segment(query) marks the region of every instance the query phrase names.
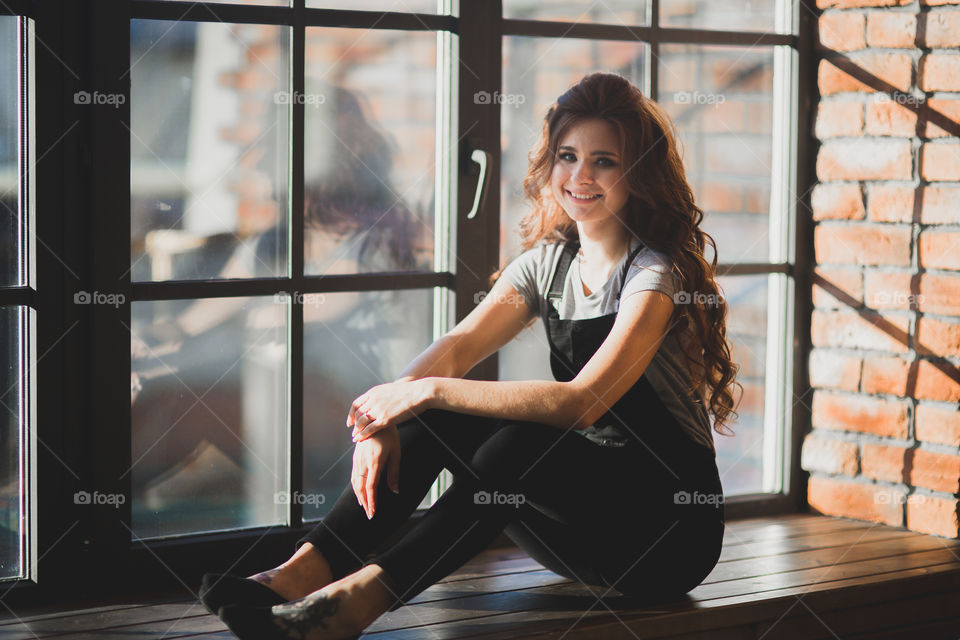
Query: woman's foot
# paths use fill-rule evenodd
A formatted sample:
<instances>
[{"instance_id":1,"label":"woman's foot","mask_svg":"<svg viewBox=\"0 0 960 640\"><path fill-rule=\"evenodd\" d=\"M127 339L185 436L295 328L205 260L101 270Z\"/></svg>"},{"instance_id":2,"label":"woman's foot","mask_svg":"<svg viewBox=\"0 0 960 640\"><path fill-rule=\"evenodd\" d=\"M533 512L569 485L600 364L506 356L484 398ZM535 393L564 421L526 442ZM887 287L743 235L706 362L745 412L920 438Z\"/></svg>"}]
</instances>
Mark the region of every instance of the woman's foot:
<instances>
[{"instance_id":1,"label":"woman's foot","mask_svg":"<svg viewBox=\"0 0 960 640\"><path fill-rule=\"evenodd\" d=\"M335 640L355 637L389 609L394 600L392 588L386 575L378 565L371 564L298 600L266 608L232 606L221 609L221 618L240 639L288 638L300 640Z\"/></svg>"},{"instance_id":2,"label":"woman's foot","mask_svg":"<svg viewBox=\"0 0 960 640\"><path fill-rule=\"evenodd\" d=\"M270 588L288 601L297 600L329 584L333 581L332 571L329 564L321 553L315 549L311 543L307 542L301 546L289 560L275 568L248 577L253 580Z\"/></svg>"}]
</instances>

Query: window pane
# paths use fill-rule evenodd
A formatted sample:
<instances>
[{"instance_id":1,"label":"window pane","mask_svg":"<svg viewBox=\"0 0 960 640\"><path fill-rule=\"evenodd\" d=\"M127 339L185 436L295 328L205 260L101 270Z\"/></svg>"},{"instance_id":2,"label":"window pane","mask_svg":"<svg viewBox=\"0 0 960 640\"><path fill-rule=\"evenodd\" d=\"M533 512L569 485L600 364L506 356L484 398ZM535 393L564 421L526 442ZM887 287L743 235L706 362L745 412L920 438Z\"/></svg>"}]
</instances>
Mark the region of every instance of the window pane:
<instances>
[{"instance_id":1,"label":"window pane","mask_svg":"<svg viewBox=\"0 0 960 640\"><path fill-rule=\"evenodd\" d=\"M586 2L571 0L503 0L503 13L505 18L540 19L544 20L610 24L619 25L641 26L649 24L649 5L647 0L608 0L604 2Z\"/></svg>"},{"instance_id":2,"label":"window pane","mask_svg":"<svg viewBox=\"0 0 960 640\"><path fill-rule=\"evenodd\" d=\"M0 286L13 286L20 285L18 262L20 251L18 232L18 195L19 191L18 152L18 41L16 16L0 16Z\"/></svg>"},{"instance_id":3,"label":"window pane","mask_svg":"<svg viewBox=\"0 0 960 640\"><path fill-rule=\"evenodd\" d=\"M305 5L309 8L324 8L394 12L435 13L440 13L438 5L442 0L320 0L307 0Z\"/></svg>"},{"instance_id":4,"label":"window pane","mask_svg":"<svg viewBox=\"0 0 960 640\"><path fill-rule=\"evenodd\" d=\"M772 174L773 49L769 47L733 47L663 44L660 49L659 102L673 118L681 137L686 171L698 204L705 212L703 227L716 240L720 263L747 262L766 262L771 258L768 234ZM713 252L708 248L708 260Z\"/></svg>"},{"instance_id":5,"label":"window pane","mask_svg":"<svg viewBox=\"0 0 960 640\"><path fill-rule=\"evenodd\" d=\"M309 275L371 271L432 270L434 215L435 165L436 34L401 31L311 28L307 29L305 97L305 221L312 233L305 234L305 272Z\"/></svg>"},{"instance_id":6,"label":"window pane","mask_svg":"<svg viewBox=\"0 0 960 640\"><path fill-rule=\"evenodd\" d=\"M305 518L319 518L326 514L349 483L354 448L346 422L347 413L353 400L373 386L395 380L403 369L432 342L434 290L393 290L386 291L304 294L304 482L305 494L301 499Z\"/></svg>"},{"instance_id":7,"label":"window pane","mask_svg":"<svg viewBox=\"0 0 960 640\"><path fill-rule=\"evenodd\" d=\"M229 4L252 5L281 6L289 6L288 0L203 0L204 2L212 4Z\"/></svg>"},{"instance_id":8,"label":"window pane","mask_svg":"<svg viewBox=\"0 0 960 640\"><path fill-rule=\"evenodd\" d=\"M285 517L285 505L275 496L285 488L287 445L287 323L289 298L265 297L136 302L132 303L132 442L133 530L140 538L280 523Z\"/></svg>"},{"instance_id":9,"label":"window pane","mask_svg":"<svg viewBox=\"0 0 960 640\"><path fill-rule=\"evenodd\" d=\"M288 106L286 102L289 28L276 26L132 20L131 25L131 206L131 243L132 277L135 281L212 278L272 277L286 275L286 247L288 156Z\"/></svg>"},{"instance_id":10,"label":"window pane","mask_svg":"<svg viewBox=\"0 0 960 640\"><path fill-rule=\"evenodd\" d=\"M790 2L786 0L677 0L660 2L660 26L739 31L757 31L772 32L776 29L780 32L786 31L777 27L788 17L777 17L780 12L789 11Z\"/></svg>"},{"instance_id":11,"label":"window pane","mask_svg":"<svg viewBox=\"0 0 960 640\"><path fill-rule=\"evenodd\" d=\"M3 336L0 364L0 398L3 414L0 433L0 518L0 578L15 578L23 575L22 557L25 531L23 522L25 493L22 462L24 458L25 409L24 394L27 390L23 382L27 373L23 357L24 335L26 331L26 307L0 307L0 336Z\"/></svg>"},{"instance_id":12,"label":"window pane","mask_svg":"<svg viewBox=\"0 0 960 640\"><path fill-rule=\"evenodd\" d=\"M763 470L765 403L767 333L768 275L751 276L722 276L717 279L728 306L727 335L731 348L731 358L741 367L737 379L743 386L743 396L737 409L738 419L729 425L736 435L729 437L713 433L717 451L717 463L725 494L732 495L762 491ZM781 380L770 380L769 384L782 384Z\"/></svg>"},{"instance_id":13,"label":"window pane","mask_svg":"<svg viewBox=\"0 0 960 640\"><path fill-rule=\"evenodd\" d=\"M502 136L501 205L501 264L520 254L519 222L530 208L522 199L523 189L522 182L528 168L528 153L537 141L548 107L565 91L586 74L602 68L614 68L640 88L646 87L649 50L644 43L597 41L573 38L559 39L518 36L504 37L503 76L504 94L500 98ZM549 367L549 350L543 325L538 321L499 351L499 377L503 380L536 379L553 379Z\"/></svg>"}]
</instances>

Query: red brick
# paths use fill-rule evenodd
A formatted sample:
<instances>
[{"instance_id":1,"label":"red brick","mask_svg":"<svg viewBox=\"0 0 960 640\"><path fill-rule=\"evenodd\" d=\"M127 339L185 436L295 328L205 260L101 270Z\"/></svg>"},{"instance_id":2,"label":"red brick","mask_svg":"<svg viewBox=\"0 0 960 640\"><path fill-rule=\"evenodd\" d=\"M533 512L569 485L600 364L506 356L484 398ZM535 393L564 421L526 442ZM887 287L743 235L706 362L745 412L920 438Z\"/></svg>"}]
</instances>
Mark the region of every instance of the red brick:
<instances>
[{"instance_id":1,"label":"red brick","mask_svg":"<svg viewBox=\"0 0 960 640\"><path fill-rule=\"evenodd\" d=\"M883 98L869 102L866 106L866 118L865 131L872 135L910 137L916 135L917 121L916 113L885 96Z\"/></svg>"},{"instance_id":2,"label":"red brick","mask_svg":"<svg viewBox=\"0 0 960 640\"><path fill-rule=\"evenodd\" d=\"M917 187L880 184L869 184L867 190L867 210L870 220L878 222L912 222L914 213L914 197Z\"/></svg>"},{"instance_id":3,"label":"red brick","mask_svg":"<svg viewBox=\"0 0 960 640\"><path fill-rule=\"evenodd\" d=\"M834 269L818 266L815 270L814 284L812 294L813 304L817 307L823 307L836 308L863 302L863 290L862 275L859 270L845 269Z\"/></svg>"},{"instance_id":4,"label":"red brick","mask_svg":"<svg viewBox=\"0 0 960 640\"><path fill-rule=\"evenodd\" d=\"M941 231L934 228L925 228L919 236L919 263L921 267L955 270L960 270L960 232L952 231Z\"/></svg>"},{"instance_id":5,"label":"red brick","mask_svg":"<svg viewBox=\"0 0 960 640\"><path fill-rule=\"evenodd\" d=\"M917 486L952 494L960 491L960 455L936 452L916 448L913 452L913 461L910 471L909 483L913 486Z\"/></svg>"},{"instance_id":6,"label":"red brick","mask_svg":"<svg viewBox=\"0 0 960 640\"><path fill-rule=\"evenodd\" d=\"M916 405L915 427L916 439L925 442L943 444L955 447L960 447L960 412L953 406L946 408L922 402Z\"/></svg>"},{"instance_id":7,"label":"red brick","mask_svg":"<svg viewBox=\"0 0 960 640\"><path fill-rule=\"evenodd\" d=\"M903 6L911 3L913 0L817 0L817 7L821 9L832 7L842 9L847 8L870 7Z\"/></svg>"},{"instance_id":8,"label":"red brick","mask_svg":"<svg viewBox=\"0 0 960 640\"><path fill-rule=\"evenodd\" d=\"M926 16L925 46L931 48L960 47L960 10L952 9L931 10Z\"/></svg>"},{"instance_id":9,"label":"red brick","mask_svg":"<svg viewBox=\"0 0 960 640\"><path fill-rule=\"evenodd\" d=\"M947 402L955 402L960 401L960 367L946 362L932 362L921 359L917 371L914 398Z\"/></svg>"},{"instance_id":10,"label":"red brick","mask_svg":"<svg viewBox=\"0 0 960 640\"><path fill-rule=\"evenodd\" d=\"M841 136L858 136L862 134L864 121L863 114L863 106L860 102L842 101L819 102L815 128L815 134L818 139Z\"/></svg>"},{"instance_id":11,"label":"red brick","mask_svg":"<svg viewBox=\"0 0 960 640\"><path fill-rule=\"evenodd\" d=\"M849 55L851 62L864 72L866 83L872 83L876 77L885 84L879 88L886 92L888 84L904 92L909 91L912 84L913 68L913 59L907 53L855 53ZM830 95L835 93L857 91L873 92L875 89L843 71L827 59L821 59L818 69L818 84L821 95Z\"/></svg>"},{"instance_id":12,"label":"red brick","mask_svg":"<svg viewBox=\"0 0 960 640\"><path fill-rule=\"evenodd\" d=\"M910 363L896 356L875 356L865 358L863 364L863 370L861 382L861 391L868 393L881 393L902 396L906 395L907 380L910 367Z\"/></svg>"},{"instance_id":13,"label":"red brick","mask_svg":"<svg viewBox=\"0 0 960 640\"><path fill-rule=\"evenodd\" d=\"M930 53L921 58L919 86L924 92L937 91L960 91L960 55L949 53Z\"/></svg>"},{"instance_id":14,"label":"red brick","mask_svg":"<svg viewBox=\"0 0 960 640\"><path fill-rule=\"evenodd\" d=\"M960 188L934 185L927 185L922 189L921 224L946 224L960 222L960 209L957 205L960 200Z\"/></svg>"},{"instance_id":15,"label":"red brick","mask_svg":"<svg viewBox=\"0 0 960 640\"><path fill-rule=\"evenodd\" d=\"M865 443L862 448L861 465L862 474L870 478L887 482L898 483L906 483L907 479L904 474L904 462L908 451L905 447L878 445Z\"/></svg>"},{"instance_id":16,"label":"red brick","mask_svg":"<svg viewBox=\"0 0 960 640\"><path fill-rule=\"evenodd\" d=\"M932 121L926 121L924 136L929 138L933 138L951 136L960 136L960 100L940 98L931 98L926 101L926 105L933 114L927 113L927 118L934 116L941 116L950 120L954 124L950 132L946 131Z\"/></svg>"},{"instance_id":17,"label":"red brick","mask_svg":"<svg viewBox=\"0 0 960 640\"><path fill-rule=\"evenodd\" d=\"M913 287L918 285L914 284L914 274L907 272L898 272L894 273L873 271L864 274L864 302L866 306L876 310L897 309L908 310L919 305L919 295L912 293Z\"/></svg>"},{"instance_id":18,"label":"red brick","mask_svg":"<svg viewBox=\"0 0 960 640\"><path fill-rule=\"evenodd\" d=\"M813 396L812 423L815 428L831 429L860 432L903 439L907 438L908 412L908 403L903 400L874 397L857 394L835 394L822 391L815 391Z\"/></svg>"},{"instance_id":19,"label":"red brick","mask_svg":"<svg viewBox=\"0 0 960 640\"><path fill-rule=\"evenodd\" d=\"M719 212L740 212L743 208L741 189L739 185L729 182L704 182L697 192L697 201L704 210Z\"/></svg>"},{"instance_id":20,"label":"red brick","mask_svg":"<svg viewBox=\"0 0 960 640\"><path fill-rule=\"evenodd\" d=\"M909 13L891 12L887 11L870 13L867 20L866 31L866 40L870 47L914 48L917 29L917 20L915 14Z\"/></svg>"},{"instance_id":21,"label":"red brick","mask_svg":"<svg viewBox=\"0 0 960 640\"><path fill-rule=\"evenodd\" d=\"M803 443L801 453L801 467L807 471L816 471L833 474L857 475L859 470L858 457L858 447L856 443L828 437L821 438L811 433L806 436Z\"/></svg>"},{"instance_id":22,"label":"red brick","mask_svg":"<svg viewBox=\"0 0 960 640\"><path fill-rule=\"evenodd\" d=\"M808 371L811 386L838 390L857 391L859 386L861 363L861 359L857 356L845 354L823 349L813 349L808 360Z\"/></svg>"},{"instance_id":23,"label":"red brick","mask_svg":"<svg viewBox=\"0 0 960 640\"><path fill-rule=\"evenodd\" d=\"M948 322L927 316L921 316L917 323L916 347L918 352L923 355L931 355L943 357L960 357L960 322Z\"/></svg>"},{"instance_id":24,"label":"red brick","mask_svg":"<svg viewBox=\"0 0 960 640\"><path fill-rule=\"evenodd\" d=\"M811 508L822 514L847 517L883 523L896 526L903 525L903 507L906 497L906 491L901 487L890 487L868 483L856 482L835 478L812 476L808 483L808 502Z\"/></svg>"},{"instance_id":25,"label":"red brick","mask_svg":"<svg viewBox=\"0 0 960 640\"><path fill-rule=\"evenodd\" d=\"M906 508L907 528L914 531L952 538L956 538L960 533L960 525L958 525L957 509L958 503L956 499L948 499L925 495L915 494L908 497Z\"/></svg>"},{"instance_id":26,"label":"red brick","mask_svg":"<svg viewBox=\"0 0 960 640\"><path fill-rule=\"evenodd\" d=\"M907 180L912 178L912 157L909 139L878 139L866 138L849 140L829 140L820 147L817 159L817 177L822 181L859 180Z\"/></svg>"},{"instance_id":27,"label":"red brick","mask_svg":"<svg viewBox=\"0 0 960 640\"><path fill-rule=\"evenodd\" d=\"M923 273L920 279L920 292L921 296L918 300L921 312L943 315L960 315L960 276Z\"/></svg>"},{"instance_id":28,"label":"red brick","mask_svg":"<svg viewBox=\"0 0 960 640\"><path fill-rule=\"evenodd\" d=\"M858 184L817 184L811 195L811 202L814 220L831 219L852 219L856 220L864 218L864 209L861 189Z\"/></svg>"},{"instance_id":29,"label":"red brick","mask_svg":"<svg viewBox=\"0 0 960 640\"><path fill-rule=\"evenodd\" d=\"M820 43L823 47L837 51L850 51L858 49L862 49L866 46L865 35L865 17L863 13L857 12L838 12L830 11L822 14L819 19L819 35Z\"/></svg>"},{"instance_id":30,"label":"red brick","mask_svg":"<svg viewBox=\"0 0 960 640\"><path fill-rule=\"evenodd\" d=\"M845 225L820 223L816 226L814 240L817 263L883 265L906 266L910 265L911 247L911 231L909 227L888 225Z\"/></svg>"},{"instance_id":31,"label":"red brick","mask_svg":"<svg viewBox=\"0 0 960 640\"><path fill-rule=\"evenodd\" d=\"M924 143L921 148L921 176L927 181L960 181L960 143Z\"/></svg>"},{"instance_id":32,"label":"red brick","mask_svg":"<svg viewBox=\"0 0 960 640\"><path fill-rule=\"evenodd\" d=\"M909 319L902 316L885 316L877 314L869 314L869 320L856 313L848 313L833 311L814 310L811 320L811 332L813 345L820 347L856 348L902 353L907 351Z\"/></svg>"}]
</instances>

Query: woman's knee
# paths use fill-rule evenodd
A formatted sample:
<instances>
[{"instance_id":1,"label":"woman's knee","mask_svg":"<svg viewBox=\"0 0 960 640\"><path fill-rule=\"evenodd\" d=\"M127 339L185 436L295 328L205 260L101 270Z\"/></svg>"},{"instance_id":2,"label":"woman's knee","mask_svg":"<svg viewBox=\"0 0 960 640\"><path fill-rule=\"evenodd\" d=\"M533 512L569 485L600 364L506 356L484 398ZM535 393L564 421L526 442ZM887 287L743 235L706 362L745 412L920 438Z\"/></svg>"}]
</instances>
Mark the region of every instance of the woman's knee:
<instances>
[{"instance_id":1,"label":"woman's knee","mask_svg":"<svg viewBox=\"0 0 960 640\"><path fill-rule=\"evenodd\" d=\"M482 477L493 479L515 479L516 475L527 470L550 449L546 431L552 428L545 425L523 422L505 422L477 448L471 460L471 467Z\"/></svg>"}]
</instances>

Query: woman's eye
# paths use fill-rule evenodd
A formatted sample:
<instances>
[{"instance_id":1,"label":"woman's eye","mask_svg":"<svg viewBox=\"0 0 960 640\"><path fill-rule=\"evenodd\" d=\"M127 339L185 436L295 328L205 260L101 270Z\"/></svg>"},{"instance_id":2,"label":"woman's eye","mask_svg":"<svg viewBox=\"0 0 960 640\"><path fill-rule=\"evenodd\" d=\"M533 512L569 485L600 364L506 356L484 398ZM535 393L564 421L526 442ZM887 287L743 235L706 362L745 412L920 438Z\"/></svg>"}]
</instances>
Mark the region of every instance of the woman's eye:
<instances>
[{"instance_id":1,"label":"woman's eye","mask_svg":"<svg viewBox=\"0 0 960 640\"><path fill-rule=\"evenodd\" d=\"M602 157L597 161L600 166L608 167L611 166L616 166L614 162L608 158ZM566 160L575 161L576 157L571 152L566 152L559 155L560 160Z\"/></svg>"}]
</instances>

